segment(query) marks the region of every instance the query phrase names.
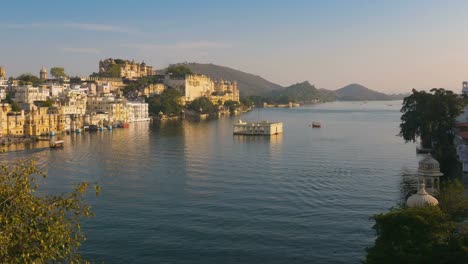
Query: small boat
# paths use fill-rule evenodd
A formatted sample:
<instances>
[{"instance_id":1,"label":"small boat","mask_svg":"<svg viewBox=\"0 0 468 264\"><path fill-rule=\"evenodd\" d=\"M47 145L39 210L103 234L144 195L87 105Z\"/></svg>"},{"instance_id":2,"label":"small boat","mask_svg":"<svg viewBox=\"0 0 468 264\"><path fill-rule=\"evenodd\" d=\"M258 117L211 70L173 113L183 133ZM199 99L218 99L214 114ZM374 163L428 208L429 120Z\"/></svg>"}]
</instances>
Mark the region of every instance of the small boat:
<instances>
[{"instance_id":1,"label":"small boat","mask_svg":"<svg viewBox=\"0 0 468 264\"><path fill-rule=\"evenodd\" d=\"M129 123L125 122L124 124L123 122L123 128L129 128Z\"/></svg>"},{"instance_id":2,"label":"small boat","mask_svg":"<svg viewBox=\"0 0 468 264\"><path fill-rule=\"evenodd\" d=\"M77 128L79 129L76 129L76 133L79 134L81 133L81 129Z\"/></svg>"},{"instance_id":3,"label":"small boat","mask_svg":"<svg viewBox=\"0 0 468 264\"><path fill-rule=\"evenodd\" d=\"M64 143L63 140L56 140L58 141L54 141L50 143L50 148L62 148L64 147Z\"/></svg>"},{"instance_id":4,"label":"small boat","mask_svg":"<svg viewBox=\"0 0 468 264\"><path fill-rule=\"evenodd\" d=\"M312 122L311 127L314 128L321 128L321 123L319 122Z\"/></svg>"}]
</instances>

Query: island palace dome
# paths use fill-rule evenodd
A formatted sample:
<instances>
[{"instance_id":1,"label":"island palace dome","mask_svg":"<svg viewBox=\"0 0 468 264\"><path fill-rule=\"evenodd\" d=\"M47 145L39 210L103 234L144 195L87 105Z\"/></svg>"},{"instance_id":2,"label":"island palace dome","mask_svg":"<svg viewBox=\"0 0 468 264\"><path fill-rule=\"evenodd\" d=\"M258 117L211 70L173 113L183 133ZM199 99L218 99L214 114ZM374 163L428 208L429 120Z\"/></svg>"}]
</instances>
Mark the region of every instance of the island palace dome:
<instances>
[{"instance_id":1,"label":"island palace dome","mask_svg":"<svg viewBox=\"0 0 468 264\"><path fill-rule=\"evenodd\" d=\"M423 184L422 182L420 185L419 191L415 194L409 197L407 201L407 206L410 207L416 207L433 206L437 206L439 202L438 201L437 199L432 196L426 191L424 182Z\"/></svg>"}]
</instances>

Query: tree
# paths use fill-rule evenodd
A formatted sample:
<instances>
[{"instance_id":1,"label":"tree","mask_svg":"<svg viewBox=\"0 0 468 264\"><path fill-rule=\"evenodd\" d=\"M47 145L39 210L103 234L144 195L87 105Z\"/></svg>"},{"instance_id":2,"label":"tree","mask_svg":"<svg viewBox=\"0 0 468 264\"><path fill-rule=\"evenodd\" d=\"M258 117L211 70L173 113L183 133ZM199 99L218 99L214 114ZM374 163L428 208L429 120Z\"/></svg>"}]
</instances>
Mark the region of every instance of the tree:
<instances>
[{"instance_id":1,"label":"tree","mask_svg":"<svg viewBox=\"0 0 468 264\"><path fill-rule=\"evenodd\" d=\"M254 105L254 102L252 98L250 97L242 97L240 100L243 105L249 107Z\"/></svg>"},{"instance_id":2,"label":"tree","mask_svg":"<svg viewBox=\"0 0 468 264\"><path fill-rule=\"evenodd\" d=\"M30 84L34 86L36 86L43 83L43 80L42 80L38 77L30 73L26 73L20 75L15 79L20 80L20 85L25 85Z\"/></svg>"},{"instance_id":3,"label":"tree","mask_svg":"<svg viewBox=\"0 0 468 264\"><path fill-rule=\"evenodd\" d=\"M377 235L374 246L367 249L366 264L380 263L465 263L468 258L468 223L463 222L468 210L468 202L463 185L458 181L443 183L440 194L438 196L439 206L428 206L421 208L410 208L406 207L394 208L386 213L372 216L376 223L373 227Z\"/></svg>"},{"instance_id":4,"label":"tree","mask_svg":"<svg viewBox=\"0 0 468 264\"><path fill-rule=\"evenodd\" d=\"M114 64L109 67L108 73L106 73L106 77L120 77L121 73L121 66L117 65L119 64Z\"/></svg>"},{"instance_id":5,"label":"tree","mask_svg":"<svg viewBox=\"0 0 468 264\"><path fill-rule=\"evenodd\" d=\"M192 71L187 66L181 65L171 65L166 69L166 73L168 74L172 74L173 77L178 78L184 78L186 75L191 74L192 74Z\"/></svg>"},{"instance_id":6,"label":"tree","mask_svg":"<svg viewBox=\"0 0 468 264\"><path fill-rule=\"evenodd\" d=\"M188 109L199 113L205 113L212 114L217 112L218 110L218 108L213 104L209 98L205 97L201 97L194 100L188 104Z\"/></svg>"},{"instance_id":7,"label":"tree","mask_svg":"<svg viewBox=\"0 0 468 264\"><path fill-rule=\"evenodd\" d=\"M450 221L445 213L435 206L427 206L420 208L407 208L393 209L389 212L383 214L379 214L373 217L376 223L373 227L377 235L375 245L367 249L367 256L364 263L368 264L405 263L424 264L428 263L441 264L445 263L450 264L464 263L468 257L468 251L465 242L468 241L465 233L457 231L459 226L454 222Z\"/></svg>"},{"instance_id":8,"label":"tree","mask_svg":"<svg viewBox=\"0 0 468 264\"><path fill-rule=\"evenodd\" d=\"M445 212L452 220L457 221L461 221L468 216L468 196L465 196L465 190L463 184L461 184L459 180L452 181L454 182L449 181L441 184L441 191L438 196L439 202L439 206L443 212Z\"/></svg>"},{"instance_id":9,"label":"tree","mask_svg":"<svg viewBox=\"0 0 468 264\"><path fill-rule=\"evenodd\" d=\"M240 103L238 101L228 100L224 102L224 106L229 108L230 113L233 114L235 111L240 105Z\"/></svg>"},{"instance_id":10,"label":"tree","mask_svg":"<svg viewBox=\"0 0 468 264\"><path fill-rule=\"evenodd\" d=\"M52 107L55 103L52 99L48 99L45 101L40 101L35 104L39 107Z\"/></svg>"},{"instance_id":11,"label":"tree","mask_svg":"<svg viewBox=\"0 0 468 264\"><path fill-rule=\"evenodd\" d=\"M399 134L407 142L411 141L415 142L419 137L424 148L432 148L436 158L439 162L441 166L441 171L446 175L453 175L457 166L456 150L454 144L454 135L455 119L461 112L464 106L464 102L462 98L451 91L447 91L443 89L433 89L428 93L424 91L417 91L413 89L412 94L404 99L403 105L401 109L402 114Z\"/></svg>"},{"instance_id":12,"label":"tree","mask_svg":"<svg viewBox=\"0 0 468 264\"><path fill-rule=\"evenodd\" d=\"M58 78L62 78L66 77L65 71L64 68L60 67L53 67L52 69L51 67L50 74L53 76L58 79Z\"/></svg>"},{"instance_id":13,"label":"tree","mask_svg":"<svg viewBox=\"0 0 468 264\"><path fill-rule=\"evenodd\" d=\"M16 112L21 111L21 107L20 106L17 102L13 100L10 93L8 93L6 97L6 102L11 105L12 111Z\"/></svg>"},{"instance_id":14,"label":"tree","mask_svg":"<svg viewBox=\"0 0 468 264\"><path fill-rule=\"evenodd\" d=\"M77 251L79 247L85 238L79 223L80 218L93 215L90 205L84 203L84 197L89 186L89 182L75 185L75 190L71 193L55 196L37 194L38 186L35 178L39 176L45 177L45 174L36 167L34 161L19 161L14 164L0 166L0 259L5 263L77 263L83 261ZM100 188L96 187L96 195Z\"/></svg>"},{"instance_id":15,"label":"tree","mask_svg":"<svg viewBox=\"0 0 468 264\"><path fill-rule=\"evenodd\" d=\"M122 59L115 59L114 61L116 64L123 65L127 62L126 61Z\"/></svg>"},{"instance_id":16,"label":"tree","mask_svg":"<svg viewBox=\"0 0 468 264\"><path fill-rule=\"evenodd\" d=\"M158 115L160 111L168 115L177 115L181 112L183 108L180 102L181 94L178 90L172 89L166 89L159 95L153 95L148 98L149 110L150 115Z\"/></svg>"}]
</instances>

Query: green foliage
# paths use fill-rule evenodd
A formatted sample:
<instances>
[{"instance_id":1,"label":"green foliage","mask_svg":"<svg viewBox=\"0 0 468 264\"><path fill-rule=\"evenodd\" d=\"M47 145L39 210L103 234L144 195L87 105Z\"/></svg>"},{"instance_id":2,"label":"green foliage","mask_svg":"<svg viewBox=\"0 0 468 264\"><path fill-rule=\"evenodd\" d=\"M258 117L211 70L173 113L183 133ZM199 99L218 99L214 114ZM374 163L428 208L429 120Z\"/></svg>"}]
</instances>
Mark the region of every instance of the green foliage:
<instances>
[{"instance_id":1,"label":"green foliage","mask_svg":"<svg viewBox=\"0 0 468 264\"><path fill-rule=\"evenodd\" d=\"M79 223L80 218L94 215L89 204L84 203L84 197L89 186L89 183L76 184L74 192L56 196L47 196L37 194L38 187L36 177L41 176L45 178L45 174L38 170L33 161L19 161L14 164L0 166L0 258L3 263L78 263L83 261L77 251L79 247L85 238ZM96 195L100 188L96 187Z\"/></svg>"},{"instance_id":2,"label":"green foliage","mask_svg":"<svg viewBox=\"0 0 468 264\"><path fill-rule=\"evenodd\" d=\"M391 210L386 213L373 216L375 222L374 229L377 235L375 245L367 249L368 254L365 263L371 264L376 263L455 263L465 263L468 258L468 226L463 220L467 216L468 202L463 185L458 181L444 183L438 196L439 206L428 206L421 208L411 208L405 207Z\"/></svg>"},{"instance_id":3,"label":"green foliage","mask_svg":"<svg viewBox=\"0 0 468 264\"><path fill-rule=\"evenodd\" d=\"M141 77L137 80L129 83L124 89L124 95L127 96L133 93L134 94L143 91L144 88L151 84L156 84L162 82L155 76L144 76L146 77Z\"/></svg>"},{"instance_id":4,"label":"green foliage","mask_svg":"<svg viewBox=\"0 0 468 264\"><path fill-rule=\"evenodd\" d=\"M455 221L461 221L468 216L468 196L465 195L465 190L463 185L458 179L452 182L448 181L441 184L441 191L437 197L439 201L439 206L443 212L447 214L449 217Z\"/></svg>"},{"instance_id":5,"label":"green foliage","mask_svg":"<svg viewBox=\"0 0 468 264\"><path fill-rule=\"evenodd\" d=\"M149 109L149 113L154 116L159 114L160 111L167 115L176 115L180 114L183 108L180 102L181 94L178 90L174 89L166 89L159 95L153 95L148 98Z\"/></svg>"},{"instance_id":6,"label":"green foliage","mask_svg":"<svg viewBox=\"0 0 468 264\"><path fill-rule=\"evenodd\" d=\"M11 105L12 111L16 112L21 111L21 108L18 103L13 100L10 93L8 93L6 97L6 102Z\"/></svg>"},{"instance_id":7,"label":"green foliage","mask_svg":"<svg viewBox=\"0 0 468 264\"><path fill-rule=\"evenodd\" d=\"M369 264L418 263L424 264L429 263L445 263L449 264L464 263L468 258L468 248L466 247L467 237L465 232L459 232L460 228L456 223L449 220L449 217L436 206L428 206L421 208L411 208L393 209L389 212L373 216L375 222L374 229L377 235L375 245L367 249L367 257L365 263Z\"/></svg>"},{"instance_id":8,"label":"green foliage","mask_svg":"<svg viewBox=\"0 0 468 264\"><path fill-rule=\"evenodd\" d=\"M253 97L242 97L240 100L241 104L245 106L253 106L255 104L252 98Z\"/></svg>"},{"instance_id":9,"label":"green foliage","mask_svg":"<svg viewBox=\"0 0 468 264\"><path fill-rule=\"evenodd\" d=\"M315 86L306 81L307 82L298 83L285 88L286 89L272 91L266 96L265 101L271 104L287 104L290 102L299 102L304 104L308 104L316 102L317 100L323 102L332 101L336 100L335 99L334 95L330 95L330 91L316 89Z\"/></svg>"},{"instance_id":10,"label":"green foliage","mask_svg":"<svg viewBox=\"0 0 468 264\"><path fill-rule=\"evenodd\" d=\"M248 97L243 97L242 96L241 101L244 105L248 105L248 104L260 106L266 101L264 97L260 96L246 96Z\"/></svg>"},{"instance_id":11,"label":"green foliage","mask_svg":"<svg viewBox=\"0 0 468 264\"><path fill-rule=\"evenodd\" d=\"M36 103L37 106L40 107L51 107L53 106L55 102L53 100L49 99L45 100L47 101L41 101Z\"/></svg>"},{"instance_id":12,"label":"green foliage","mask_svg":"<svg viewBox=\"0 0 468 264\"><path fill-rule=\"evenodd\" d=\"M453 175L456 171L457 166L456 150L454 144L454 136L455 118L460 114L464 107L464 103L463 99L451 91L447 91L443 89L432 89L430 93L423 91L417 91L413 89L412 94L404 99L403 105L401 109L402 114L399 134L407 142L411 141L415 142L417 138L421 138L421 144L426 148L432 148L436 158L440 163L442 172L447 176Z\"/></svg>"},{"instance_id":13,"label":"green foliage","mask_svg":"<svg viewBox=\"0 0 468 264\"><path fill-rule=\"evenodd\" d=\"M126 61L122 59L114 59L114 62L117 64L122 65L126 63Z\"/></svg>"},{"instance_id":14,"label":"green foliage","mask_svg":"<svg viewBox=\"0 0 468 264\"><path fill-rule=\"evenodd\" d=\"M64 68L60 67L53 67L52 69L51 67L50 74L53 76L58 79L59 78L63 78L67 76L65 73L65 72Z\"/></svg>"},{"instance_id":15,"label":"green foliage","mask_svg":"<svg viewBox=\"0 0 468 264\"><path fill-rule=\"evenodd\" d=\"M166 73L168 74L172 74L173 77L178 78L184 78L186 75L191 74L192 74L192 71L187 67L183 65L171 65L166 69Z\"/></svg>"},{"instance_id":16,"label":"green foliage","mask_svg":"<svg viewBox=\"0 0 468 264\"><path fill-rule=\"evenodd\" d=\"M229 108L229 112L232 114L236 111L238 107L239 109L240 103L238 101L228 100L224 102L224 106Z\"/></svg>"},{"instance_id":17,"label":"green foliage","mask_svg":"<svg viewBox=\"0 0 468 264\"><path fill-rule=\"evenodd\" d=\"M14 101L10 104L11 106L12 111L17 112L21 111L21 107L20 106L17 102Z\"/></svg>"},{"instance_id":18,"label":"green foliage","mask_svg":"<svg viewBox=\"0 0 468 264\"><path fill-rule=\"evenodd\" d=\"M114 64L109 67L109 72L107 73L107 77L120 77L121 71L121 67L119 65L115 64Z\"/></svg>"},{"instance_id":19,"label":"green foliage","mask_svg":"<svg viewBox=\"0 0 468 264\"><path fill-rule=\"evenodd\" d=\"M20 75L15 79L20 80L20 85L25 85L30 84L34 86L36 86L43 83L43 80L42 80L38 77L34 75L29 73L25 73Z\"/></svg>"},{"instance_id":20,"label":"green foliage","mask_svg":"<svg viewBox=\"0 0 468 264\"><path fill-rule=\"evenodd\" d=\"M187 108L190 110L203 114L212 114L218 112L218 108L206 97L201 97L194 100L188 104Z\"/></svg>"},{"instance_id":21,"label":"green foliage","mask_svg":"<svg viewBox=\"0 0 468 264\"><path fill-rule=\"evenodd\" d=\"M306 81L307 82L298 83L285 88L280 90L275 90L270 92L264 96L257 100L256 104L259 105L263 104L263 102L267 102L269 104L287 104L290 102L297 102L306 104L314 103L318 101L323 102L335 101L335 96L333 92L321 89L319 90L315 88L315 86Z\"/></svg>"}]
</instances>

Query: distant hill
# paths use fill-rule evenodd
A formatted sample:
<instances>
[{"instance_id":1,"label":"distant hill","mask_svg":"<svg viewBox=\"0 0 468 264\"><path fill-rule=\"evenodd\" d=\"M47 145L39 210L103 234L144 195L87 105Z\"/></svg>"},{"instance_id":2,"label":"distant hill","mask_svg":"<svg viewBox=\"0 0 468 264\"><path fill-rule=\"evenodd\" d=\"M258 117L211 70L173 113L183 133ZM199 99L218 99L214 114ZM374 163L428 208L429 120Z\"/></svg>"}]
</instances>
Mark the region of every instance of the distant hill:
<instances>
[{"instance_id":1,"label":"distant hill","mask_svg":"<svg viewBox=\"0 0 468 264\"><path fill-rule=\"evenodd\" d=\"M271 101L283 103L290 101L292 101L306 104L311 103L317 100L324 102L325 101L335 101L335 94L331 91L323 89L318 89L307 81L303 81L305 82L294 84L292 85L280 90L275 90L271 92L267 96Z\"/></svg>"},{"instance_id":2,"label":"distant hill","mask_svg":"<svg viewBox=\"0 0 468 264\"><path fill-rule=\"evenodd\" d=\"M395 100L402 99L405 95L401 94L395 95L389 95L372 90L366 87L359 84L351 84L335 91L336 96L337 100L346 101L357 101L388 100Z\"/></svg>"},{"instance_id":3,"label":"distant hill","mask_svg":"<svg viewBox=\"0 0 468 264\"><path fill-rule=\"evenodd\" d=\"M277 84L271 82L259 76L237 70L227 67L212 64L190 63L184 63L183 65L188 67L194 73L206 75L215 80L224 79L224 80L237 81L239 90L241 95L242 96L259 95L267 93L273 90L283 89L283 87Z\"/></svg>"},{"instance_id":4,"label":"distant hill","mask_svg":"<svg viewBox=\"0 0 468 264\"><path fill-rule=\"evenodd\" d=\"M297 102L307 103L311 102L315 99L322 101L335 101L333 100L350 101L395 100L403 99L408 94L397 94L389 95L372 90L359 84L351 84L335 91L323 89L318 89L313 85L306 81L301 83L297 83L287 87L285 87L269 81L260 76L223 66L213 64L191 63L178 63L177 65L183 65L189 68L192 72L209 76L211 79L216 80L225 79L223 80L237 81L241 97L252 96L263 96L271 99L275 98L277 102L282 95L281 101L290 98ZM165 72L164 68L158 72Z\"/></svg>"}]
</instances>

